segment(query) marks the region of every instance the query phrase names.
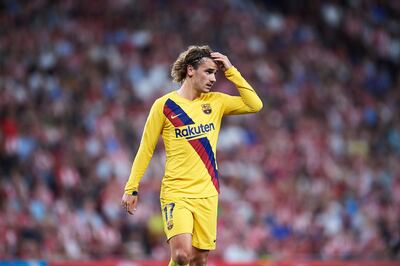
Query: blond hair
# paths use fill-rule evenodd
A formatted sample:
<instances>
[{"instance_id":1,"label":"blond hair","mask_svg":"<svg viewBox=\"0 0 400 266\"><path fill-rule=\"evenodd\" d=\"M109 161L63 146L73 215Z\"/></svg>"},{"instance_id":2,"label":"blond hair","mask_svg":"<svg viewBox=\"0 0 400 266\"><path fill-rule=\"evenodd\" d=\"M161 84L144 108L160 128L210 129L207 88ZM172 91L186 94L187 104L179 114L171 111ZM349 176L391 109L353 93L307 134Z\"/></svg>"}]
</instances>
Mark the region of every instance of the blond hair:
<instances>
[{"instance_id":1,"label":"blond hair","mask_svg":"<svg viewBox=\"0 0 400 266\"><path fill-rule=\"evenodd\" d=\"M172 66L171 73L173 80L179 83L183 82L185 80L187 73L187 66L192 65L196 70L203 58L211 58L212 49L207 45L203 46L189 46L188 49L180 54Z\"/></svg>"}]
</instances>

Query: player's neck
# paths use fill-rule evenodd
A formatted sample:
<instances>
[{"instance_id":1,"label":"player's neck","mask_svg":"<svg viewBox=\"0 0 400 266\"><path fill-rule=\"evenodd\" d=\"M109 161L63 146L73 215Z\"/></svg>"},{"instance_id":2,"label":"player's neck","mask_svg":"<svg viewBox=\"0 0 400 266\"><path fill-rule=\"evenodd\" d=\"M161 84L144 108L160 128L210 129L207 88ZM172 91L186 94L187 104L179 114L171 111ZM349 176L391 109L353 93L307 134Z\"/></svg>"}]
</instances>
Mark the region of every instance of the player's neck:
<instances>
[{"instance_id":1,"label":"player's neck","mask_svg":"<svg viewBox=\"0 0 400 266\"><path fill-rule=\"evenodd\" d=\"M201 96L201 92L200 92L195 89L194 89L192 85L185 82L184 82L180 88L180 89L177 90L178 95L182 97L191 101L192 101Z\"/></svg>"}]
</instances>

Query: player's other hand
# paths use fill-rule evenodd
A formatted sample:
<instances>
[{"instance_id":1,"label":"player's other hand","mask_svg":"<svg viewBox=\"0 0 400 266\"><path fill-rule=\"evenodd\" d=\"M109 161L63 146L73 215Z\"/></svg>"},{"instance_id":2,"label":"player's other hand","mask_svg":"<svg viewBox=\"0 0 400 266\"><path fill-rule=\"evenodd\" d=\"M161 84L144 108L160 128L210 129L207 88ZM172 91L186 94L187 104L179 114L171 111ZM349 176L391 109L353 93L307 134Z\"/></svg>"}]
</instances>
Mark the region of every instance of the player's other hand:
<instances>
[{"instance_id":1,"label":"player's other hand","mask_svg":"<svg viewBox=\"0 0 400 266\"><path fill-rule=\"evenodd\" d=\"M131 195L124 193L123 197L122 198L121 204L125 211L132 215L133 215L136 210L137 203L138 199L138 196Z\"/></svg>"},{"instance_id":2,"label":"player's other hand","mask_svg":"<svg viewBox=\"0 0 400 266\"><path fill-rule=\"evenodd\" d=\"M211 55L211 57L217 64L222 71L225 71L231 67L232 67L232 65L227 56L224 55L218 52L212 52Z\"/></svg>"}]
</instances>

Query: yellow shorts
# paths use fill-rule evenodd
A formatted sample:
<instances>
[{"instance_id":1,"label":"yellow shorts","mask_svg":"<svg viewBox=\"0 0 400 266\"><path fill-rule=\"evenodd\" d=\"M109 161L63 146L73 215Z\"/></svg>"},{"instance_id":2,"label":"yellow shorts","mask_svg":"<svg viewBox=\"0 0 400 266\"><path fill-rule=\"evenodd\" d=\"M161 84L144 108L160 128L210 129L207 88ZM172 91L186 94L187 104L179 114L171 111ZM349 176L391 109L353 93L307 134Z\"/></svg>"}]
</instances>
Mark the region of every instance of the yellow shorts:
<instances>
[{"instance_id":1,"label":"yellow shorts","mask_svg":"<svg viewBox=\"0 0 400 266\"><path fill-rule=\"evenodd\" d=\"M209 250L214 250L216 247L217 219L218 197L217 195L212 197L204 198L189 198L167 199L160 199L164 226L164 231L168 240L172 237L180 234L187 233L192 234L192 245L198 249Z\"/></svg>"}]
</instances>

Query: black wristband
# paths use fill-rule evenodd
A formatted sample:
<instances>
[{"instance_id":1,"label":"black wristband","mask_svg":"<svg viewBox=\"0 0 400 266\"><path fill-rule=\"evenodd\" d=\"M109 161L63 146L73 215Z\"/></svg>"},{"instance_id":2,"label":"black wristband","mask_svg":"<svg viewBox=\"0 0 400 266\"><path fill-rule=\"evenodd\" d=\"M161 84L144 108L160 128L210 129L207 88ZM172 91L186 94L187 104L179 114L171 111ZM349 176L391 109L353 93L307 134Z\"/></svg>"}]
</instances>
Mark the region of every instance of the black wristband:
<instances>
[{"instance_id":1,"label":"black wristband","mask_svg":"<svg viewBox=\"0 0 400 266\"><path fill-rule=\"evenodd\" d=\"M133 191L131 195L136 196L138 195L138 192L137 191Z\"/></svg>"}]
</instances>

